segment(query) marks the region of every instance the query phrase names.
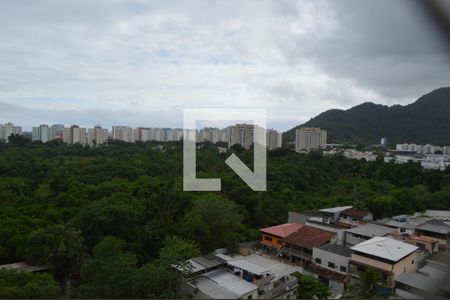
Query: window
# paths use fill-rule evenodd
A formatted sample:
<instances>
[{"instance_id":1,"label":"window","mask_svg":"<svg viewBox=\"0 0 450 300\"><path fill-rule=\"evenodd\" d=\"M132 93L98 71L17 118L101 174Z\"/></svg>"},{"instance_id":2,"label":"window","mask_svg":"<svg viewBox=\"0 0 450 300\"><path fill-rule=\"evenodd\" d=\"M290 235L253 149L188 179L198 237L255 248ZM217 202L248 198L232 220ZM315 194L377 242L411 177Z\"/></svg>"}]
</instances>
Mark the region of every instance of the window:
<instances>
[{"instance_id":1,"label":"window","mask_svg":"<svg viewBox=\"0 0 450 300\"><path fill-rule=\"evenodd\" d=\"M328 262L328 266L329 268L333 268L334 269L335 268L335 264L332 262Z\"/></svg>"},{"instance_id":2,"label":"window","mask_svg":"<svg viewBox=\"0 0 450 300\"><path fill-rule=\"evenodd\" d=\"M281 245L282 244L282 240L277 240L277 243Z\"/></svg>"},{"instance_id":3,"label":"window","mask_svg":"<svg viewBox=\"0 0 450 300\"><path fill-rule=\"evenodd\" d=\"M400 228L400 232L402 233L405 233L406 231L406 229L404 228Z\"/></svg>"},{"instance_id":4,"label":"window","mask_svg":"<svg viewBox=\"0 0 450 300\"><path fill-rule=\"evenodd\" d=\"M272 240L272 238L267 236L264 236L264 240L269 241L271 242Z\"/></svg>"},{"instance_id":5,"label":"window","mask_svg":"<svg viewBox=\"0 0 450 300\"><path fill-rule=\"evenodd\" d=\"M346 266L340 266L340 271L342 272L346 272L347 270L346 271Z\"/></svg>"},{"instance_id":6,"label":"window","mask_svg":"<svg viewBox=\"0 0 450 300\"><path fill-rule=\"evenodd\" d=\"M250 295L246 298L248 299L252 299L253 298L252 295Z\"/></svg>"},{"instance_id":7,"label":"window","mask_svg":"<svg viewBox=\"0 0 450 300\"><path fill-rule=\"evenodd\" d=\"M415 262L416 261L412 260L411 264L414 264Z\"/></svg>"},{"instance_id":8,"label":"window","mask_svg":"<svg viewBox=\"0 0 450 300\"><path fill-rule=\"evenodd\" d=\"M321 259L319 258L315 258L315 262L318 264L321 264Z\"/></svg>"}]
</instances>

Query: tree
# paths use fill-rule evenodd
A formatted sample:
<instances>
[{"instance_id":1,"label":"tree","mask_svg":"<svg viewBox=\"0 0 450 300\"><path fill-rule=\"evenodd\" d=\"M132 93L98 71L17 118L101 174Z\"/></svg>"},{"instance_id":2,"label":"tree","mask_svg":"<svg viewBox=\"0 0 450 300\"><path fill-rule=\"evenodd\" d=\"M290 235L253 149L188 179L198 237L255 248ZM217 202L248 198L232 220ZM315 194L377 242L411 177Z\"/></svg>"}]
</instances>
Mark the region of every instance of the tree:
<instances>
[{"instance_id":1,"label":"tree","mask_svg":"<svg viewBox=\"0 0 450 300\"><path fill-rule=\"evenodd\" d=\"M34 263L42 265L49 265L52 271L58 279L63 281L69 277L74 272L78 270L85 257L85 249L82 238L79 231L72 227L65 225L54 225L31 232L29 236L29 242L30 250L29 257Z\"/></svg>"},{"instance_id":2,"label":"tree","mask_svg":"<svg viewBox=\"0 0 450 300\"><path fill-rule=\"evenodd\" d=\"M382 277L380 272L372 269L368 268L361 274L359 283L355 285L350 286L349 291L345 296L345 298L350 299L375 299L380 298L379 289L381 287L380 282Z\"/></svg>"},{"instance_id":3,"label":"tree","mask_svg":"<svg viewBox=\"0 0 450 300\"><path fill-rule=\"evenodd\" d=\"M166 298L171 299L179 297L181 280L189 277L191 273L190 266L187 260L200 255L200 250L197 244L193 242L174 236L168 236L164 242L164 247L160 250L159 258L156 262L147 264L138 270L136 275L134 289L137 293L137 296L141 298Z\"/></svg>"},{"instance_id":4,"label":"tree","mask_svg":"<svg viewBox=\"0 0 450 300\"><path fill-rule=\"evenodd\" d=\"M195 202L191 210L185 216L181 226L181 233L186 237L197 242L203 250L207 252L220 247L225 247L234 242L236 238L234 234L238 232L240 228L240 224L243 218L235 204L225 198L212 197L208 199L200 199Z\"/></svg>"},{"instance_id":5,"label":"tree","mask_svg":"<svg viewBox=\"0 0 450 300\"><path fill-rule=\"evenodd\" d=\"M53 299L61 297L61 290L57 282L52 277L50 274L36 274L11 270L0 269L0 299Z\"/></svg>"},{"instance_id":6,"label":"tree","mask_svg":"<svg viewBox=\"0 0 450 300\"><path fill-rule=\"evenodd\" d=\"M80 272L80 279L74 293L75 297L90 298L129 298L133 293L132 287L137 269L137 258L133 255L125 251L125 242L114 237L108 236L94 247L94 254L93 258L86 261L82 266Z\"/></svg>"},{"instance_id":7,"label":"tree","mask_svg":"<svg viewBox=\"0 0 450 300\"><path fill-rule=\"evenodd\" d=\"M291 274L297 278L298 284L298 298L303 299L310 299L314 297L321 299L325 299L332 294L331 293L328 287L322 282L314 277L310 275L304 275L298 272Z\"/></svg>"}]
</instances>

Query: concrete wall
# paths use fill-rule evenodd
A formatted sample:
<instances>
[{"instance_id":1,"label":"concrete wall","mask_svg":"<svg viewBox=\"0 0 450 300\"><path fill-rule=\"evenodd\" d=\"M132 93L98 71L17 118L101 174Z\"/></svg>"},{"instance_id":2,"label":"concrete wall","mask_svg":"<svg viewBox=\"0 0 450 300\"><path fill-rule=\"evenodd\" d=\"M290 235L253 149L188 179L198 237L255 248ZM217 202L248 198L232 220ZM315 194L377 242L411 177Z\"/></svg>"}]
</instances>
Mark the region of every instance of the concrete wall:
<instances>
[{"instance_id":1,"label":"concrete wall","mask_svg":"<svg viewBox=\"0 0 450 300\"><path fill-rule=\"evenodd\" d=\"M272 235L266 234L263 233L261 239L261 243L264 245L274 248L279 249L283 246L282 239Z\"/></svg>"},{"instance_id":2,"label":"concrete wall","mask_svg":"<svg viewBox=\"0 0 450 300\"><path fill-rule=\"evenodd\" d=\"M313 259L312 259L314 263L319 265L320 264L316 263L316 258L317 258L321 259L321 262L320 266L346 275L346 271L341 271L339 267L344 266L348 271L348 267L349 257L344 256L333 253L317 248L313 248ZM329 267L328 266L329 261L330 262L335 264L335 268L334 269Z\"/></svg>"}]
</instances>

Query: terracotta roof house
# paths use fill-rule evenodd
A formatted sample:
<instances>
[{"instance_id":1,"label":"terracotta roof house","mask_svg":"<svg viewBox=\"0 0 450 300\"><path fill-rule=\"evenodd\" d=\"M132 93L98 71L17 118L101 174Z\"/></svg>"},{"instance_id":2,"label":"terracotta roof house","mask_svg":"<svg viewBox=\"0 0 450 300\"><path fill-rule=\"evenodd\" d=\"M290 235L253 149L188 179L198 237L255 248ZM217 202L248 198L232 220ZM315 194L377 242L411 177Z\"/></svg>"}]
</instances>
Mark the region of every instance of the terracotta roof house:
<instances>
[{"instance_id":1,"label":"terracotta roof house","mask_svg":"<svg viewBox=\"0 0 450 300\"><path fill-rule=\"evenodd\" d=\"M317 228L312 226L304 225L299 229L292 233L283 240L285 246L282 252L283 256L288 257L291 261L303 263L304 264L311 261L312 255L312 251L314 247L319 247L323 245L331 243L335 243L336 239L336 233Z\"/></svg>"},{"instance_id":2,"label":"terracotta roof house","mask_svg":"<svg viewBox=\"0 0 450 300\"><path fill-rule=\"evenodd\" d=\"M357 224L361 222L362 221L369 221L373 220L373 214L366 210L358 210L353 208L349 208L341 212L340 220L338 221L345 223L353 224Z\"/></svg>"},{"instance_id":3,"label":"terracotta roof house","mask_svg":"<svg viewBox=\"0 0 450 300\"><path fill-rule=\"evenodd\" d=\"M270 251L282 249L283 244L282 240L305 225L294 223L286 223L284 224L261 229L259 230L262 234L261 240L261 244L265 249Z\"/></svg>"}]
</instances>

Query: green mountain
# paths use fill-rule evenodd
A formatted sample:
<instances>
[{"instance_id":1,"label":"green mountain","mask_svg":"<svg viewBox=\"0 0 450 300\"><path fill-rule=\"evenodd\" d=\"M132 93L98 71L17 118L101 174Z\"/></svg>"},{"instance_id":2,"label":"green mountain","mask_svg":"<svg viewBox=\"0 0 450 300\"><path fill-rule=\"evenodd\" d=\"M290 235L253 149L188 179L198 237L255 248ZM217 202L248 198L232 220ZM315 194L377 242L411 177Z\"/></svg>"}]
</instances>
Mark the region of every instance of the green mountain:
<instances>
[{"instance_id":1,"label":"green mountain","mask_svg":"<svg viewBox=\"0 0 450 300\"><path fill-rule=\"evenodd\" d=\"M445 87L433 91L421 97L413 103L403 106L399 105L387 106L367 102L346 110L332 109L320 114L309 121L285 132L283 138L284 144L295 140L295 129L301 127L319 127L328 131L328 143L338 143L367 145L380 143L381 137L387 137L390 144L402 143L406 142L422 144L450 145L450 87Z\"/></svg>"}]
</instances>

